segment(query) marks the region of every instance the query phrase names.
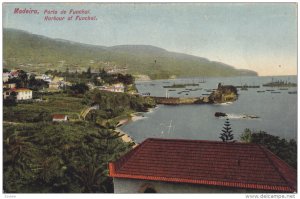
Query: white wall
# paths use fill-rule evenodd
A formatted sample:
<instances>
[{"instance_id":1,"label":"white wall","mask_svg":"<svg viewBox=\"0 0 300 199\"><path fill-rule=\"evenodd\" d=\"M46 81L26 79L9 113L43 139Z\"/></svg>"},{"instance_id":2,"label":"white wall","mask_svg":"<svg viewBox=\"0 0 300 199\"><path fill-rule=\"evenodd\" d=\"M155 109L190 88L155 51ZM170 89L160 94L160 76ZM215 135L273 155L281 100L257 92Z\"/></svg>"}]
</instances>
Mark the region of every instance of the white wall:
<instances>
[{"instance_id":1,"label":"white wall","mask_svg":"<svg viewBox=\"0 0 300 199\"><path fill-rule=\"evenodd\" d=\"M28 90L30 91L21 91L17 92L17 100L25 100L32 99L32 91Z\"/></svg>"},{"instance_id":2,"label":"white wall","mask_svg":"<svg viewBox=\"0 0 300 199\"><path fill-rule=\"evenodd\" d=\"M159 193L250 193L248 192L261 193L265 191L262 191L231 188L216 186L197 185L193 184L181 183L174 183L155 181L140 180L130 179L119 178L115 178L113 179L114 183L114 192L117 193L138 193L140 192L142 187L145 187L145 185L149 185L153 188Z\"/></svg>"}]
</instances>

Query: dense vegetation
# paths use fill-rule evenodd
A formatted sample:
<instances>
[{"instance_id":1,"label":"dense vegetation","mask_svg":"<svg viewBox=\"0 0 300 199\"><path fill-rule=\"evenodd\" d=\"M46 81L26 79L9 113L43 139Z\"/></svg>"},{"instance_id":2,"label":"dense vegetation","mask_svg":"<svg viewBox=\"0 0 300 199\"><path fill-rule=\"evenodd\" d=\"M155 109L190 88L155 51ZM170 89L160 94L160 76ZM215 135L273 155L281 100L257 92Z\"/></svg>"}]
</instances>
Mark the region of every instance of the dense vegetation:
<instances>
[{"instance_id":1,"label":"dense vegetation","mask_svg":"<svg viewBox=\"0 0 300 199\"><path fill-rule=\"evenodd\" d=\"M257 132L253 132L249 129L245 129L244 133L241 136L241 141L245 142L252 143L260 144L264 146L291 166L297 169L297 143L296 141L292 139L288 141L286 139L282 139L277 136L272 135L268 134L265 132L261 131Z\"/></svg>"},{"instance_id":2,"label":"dense vegetation","mask_svg":"<svg viewBox=\"0 0 300 199\"><path fill-rule=\"evenodd\" d=\"M55 123L36 123L33 125L4 125L3 144L4 148L3 155L3 183L5 193L70 193L113 192L112 182L108 175L108 162L113 161L125 153L132 147L132 143L125 143L120 140L120 134L109 129L105 129L93 126L86 122L63 124Z\"/></svg>"},{"instance_id":3,"label":"dense vegetation","mask_svg":"<svg viewBox=\"0 0 300 199\"><path fill-rule=\"evenodd\" d=\"M84 98L83 103L90 106L95 105L100 105L98 110L91 111L87 118L91 120L100 124L104 125L107 123L115 125L117 124L118 119L113 119L117 117L127 116L134 111L135 112L144 112L151 108L155 107L155 103L153 99L149 98L142 97L138 95L131 95L123 93L113 93L100 91L95 89L85 94Z\"/></svg>"},{"instance_id":4,"label":"dense vegetation","mask_svg":"<svg viewBox=\"0 0 300 199\"><path fill-rule=\"evenodd\" d=\"M18 67L32 71L44 71L50 69L65 70L69 68L73 70L81 70L90 66L92 69L105 68L105 69L114 67L121 68L127 67L130 74L144 74L149 76L153 79L169 78L174 75L179 77L208 76L226 76L249 75L257 75L256 72L245 70L238 70L228 65L218 62L210 61L204 58L184 54L169 52L163 49L151 46L140 45L130 46L131 45L109 47L89 45L49 38L42 36L31 34L27 32L13 29L3 29L3 58L7 67Z\"/></svg>"},{"instance_id":5,"label":"dense vegetation","mask_svg":"<svg viewBox=\"0 0 300 199\"><path fill-rule=\"evenodd\" d=\"M68 91L57 93L42 93L40 97L44 100L37 102L19 102L11 106L3 106L3 113L4 126L3 131L3 144L4 148L3 159L4 192L9 193L62 193L60 192L71 193L113 192L113 186L111 178L108 177L108 163L115 160L132 148L133 142L125 143L120 138L122 135L114 130L119 120L133 112L140 111L145 111L149 108L155 106L154 101L149 98L144 98L137 95L131 95L124 93L113 93L96 90L86 91L82 92L81 87L86 88L84 84L78 83L71 89L74 93ZM52 114L66 114L71 119L67 122L60 123L52 122ZM91 111L85 119L81 118L81 113L89 107L99 104L99 110Z\"/></svg>"}]
</instances>

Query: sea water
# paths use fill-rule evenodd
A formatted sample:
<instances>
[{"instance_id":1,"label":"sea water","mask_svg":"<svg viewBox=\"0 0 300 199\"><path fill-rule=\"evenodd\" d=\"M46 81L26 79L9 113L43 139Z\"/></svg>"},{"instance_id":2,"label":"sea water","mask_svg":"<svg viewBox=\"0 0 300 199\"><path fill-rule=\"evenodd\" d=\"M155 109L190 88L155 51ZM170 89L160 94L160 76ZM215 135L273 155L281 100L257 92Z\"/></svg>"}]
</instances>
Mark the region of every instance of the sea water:
<instances>
[{"instance_id":1,"label":"sea water","mask_svg":"<svg viewBox=\"0 0 300 199\"><path fill-rule=\"evenodd\" d=\"M276 77L240 77L218 78L193 78L169 80L161 80L142 82L137 82L137 88L140 93L150 93L151 96L188 97L196 97L203 96L210 93L212 89L216 89L218 84L240 86L246 84L249 86L260 86L260 88L248 88L248 90L242 90L238 89L238 100L232 103L195 105L179 105L173 106L163 105L159 105L154 109L144 114L144 119L130 123L120 128L130 136L138 143L150 137L163 138L189 139L210 140L220 140L220 134L226 118L221 118L215 117L215 112L223 112L227 114L232 128L235 140L240 140L240 136L245 129L248 128L253 131L263 131L276 136L287 139L297 139L297 94L290 94L287 92L297 91L297 87L291 87L286 90L280 90L279 88L263 87L262 85L271 81L282 80L290 82L297 83L297 76L278 76ZM189 86L185 88L165 88L162 86L169 86L174 84L200 84L195 86ZM249 115L260 117L258 118L244 118ZM187 89L192 89L192 91L186 92L181 92ZM275 91L281 93L271 93Z\"/></svg>"}]
</instances>

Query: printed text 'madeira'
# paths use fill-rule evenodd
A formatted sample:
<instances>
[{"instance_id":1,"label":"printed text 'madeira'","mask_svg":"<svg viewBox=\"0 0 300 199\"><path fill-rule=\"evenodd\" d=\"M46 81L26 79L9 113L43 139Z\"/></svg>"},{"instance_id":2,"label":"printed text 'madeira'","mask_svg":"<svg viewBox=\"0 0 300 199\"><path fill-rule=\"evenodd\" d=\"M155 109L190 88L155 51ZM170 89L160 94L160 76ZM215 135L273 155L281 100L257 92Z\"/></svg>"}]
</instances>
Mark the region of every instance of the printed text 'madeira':
<instances>
[{"instance_id":1,"label":"printed text 'madeira'","mask_svg":"<svg viewBox=\"0 0 300 199\"><path fill-rule=\"evenodd\" d=\"M15 8L14 10L14 14L39 14L39 11L34 9L28 8L30 9L25 8L21 9L19 8Z\"/></svg>"}]
</instances>

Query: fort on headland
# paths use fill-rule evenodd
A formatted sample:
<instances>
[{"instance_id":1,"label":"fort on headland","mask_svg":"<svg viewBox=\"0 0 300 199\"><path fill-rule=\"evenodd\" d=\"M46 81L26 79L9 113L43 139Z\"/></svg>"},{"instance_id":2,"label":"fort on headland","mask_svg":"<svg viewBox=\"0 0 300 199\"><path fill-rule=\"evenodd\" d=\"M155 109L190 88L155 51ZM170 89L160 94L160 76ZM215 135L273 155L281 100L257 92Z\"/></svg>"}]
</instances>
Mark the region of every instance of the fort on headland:
<instances>
[{"instance_id":1,"label":"fort on headland","mask_svg":"<svg viewBox=\"0 0 300 199\"><path fill-rule=\"evenodd\" d=\"M178 105L183 104L181 105L188 104L209 104L220 103L231 102L237 100L238 98L237 88L231 85L223 85L219 82L218 87L215 91L213 91L209 96L195 97L191 98L171 97L151 97L154 99L157 104L174 105Z\"/></svg>"}]
</instances>

